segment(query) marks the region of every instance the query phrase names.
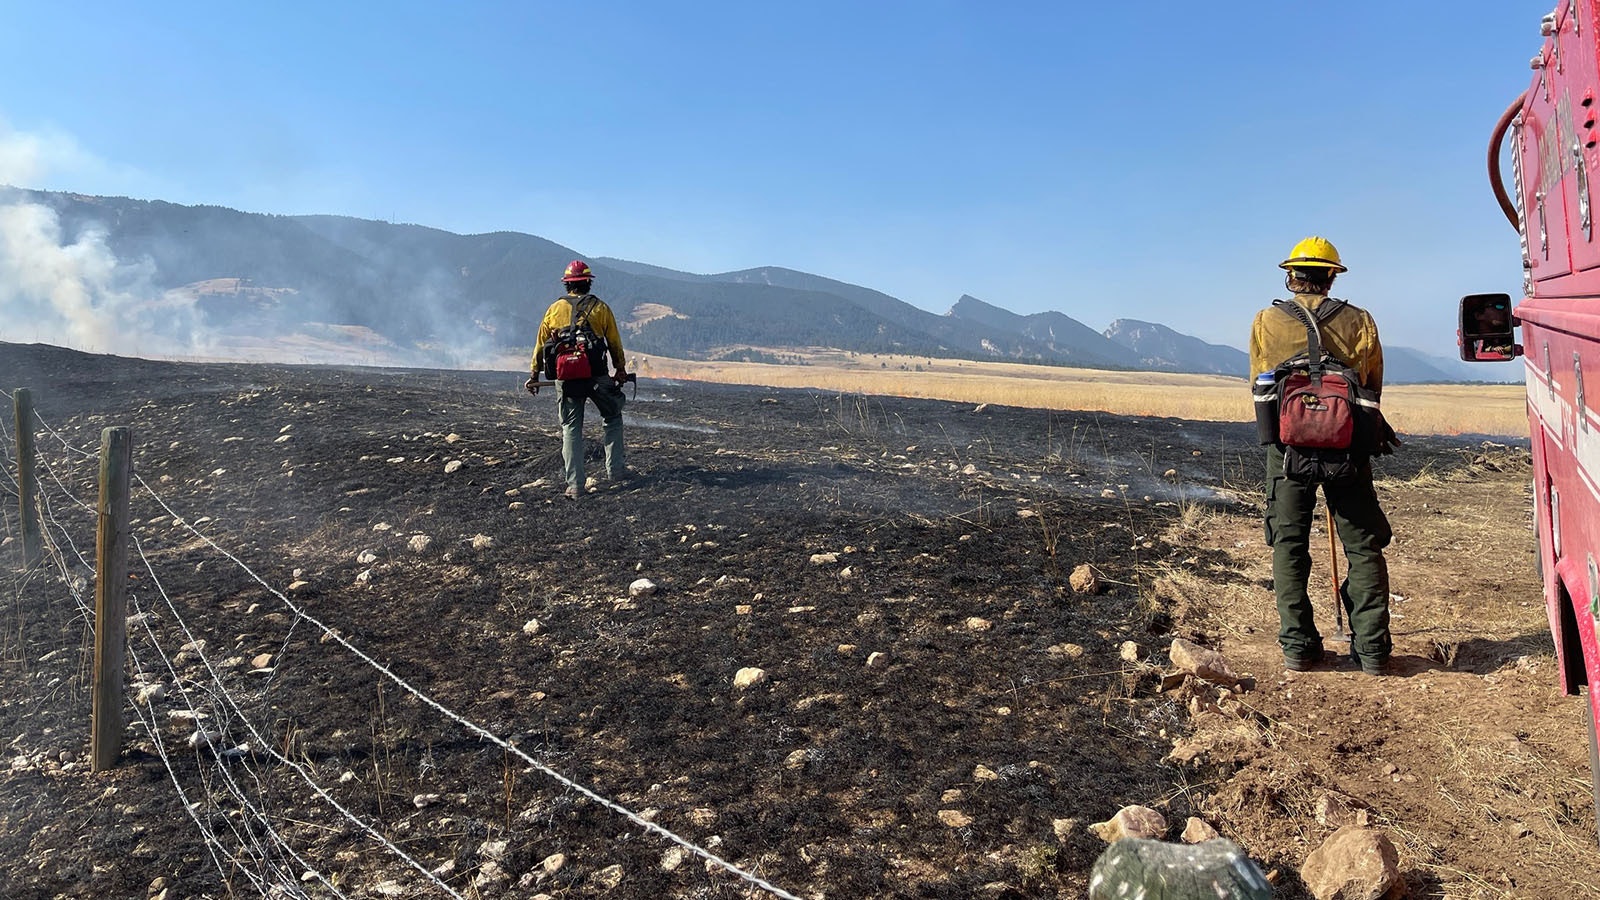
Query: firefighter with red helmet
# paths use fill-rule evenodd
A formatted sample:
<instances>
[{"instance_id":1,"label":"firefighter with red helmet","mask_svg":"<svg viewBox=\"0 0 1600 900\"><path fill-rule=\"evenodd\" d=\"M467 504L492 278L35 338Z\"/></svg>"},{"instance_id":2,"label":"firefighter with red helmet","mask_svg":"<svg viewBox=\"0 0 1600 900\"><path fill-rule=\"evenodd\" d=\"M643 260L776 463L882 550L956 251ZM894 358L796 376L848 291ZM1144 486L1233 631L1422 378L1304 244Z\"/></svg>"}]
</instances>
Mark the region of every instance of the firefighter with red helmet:
<instances>
[{"instance_id":1,"label":"firefighter with red helmet","mask_svg":"<svg viewBox=\"0 0 1600 900\"><path fill-rule=\"evenodd\" d=\"M1324 662L1323 639L1315 624L1308 586L1312 563L1310 540L1319 483L1348 561L1348 573L1337 590L1350 624L1350 656L1368 674L1385 674L1392 648L1389 624L1389 573L1383 551L1393 534L1375 492L1370 457L1372 452L1391 452L1394 439L1386 424L1379 424L1375 445L1338 450L1306 450L1275 440L1268 443L1265 536L1273 551L1273 584L1280 621L1279 641L1288 670L1304 671ZM1372 397L1376 421L1375 401L1382 389L1383 357L1376 324L1368 311L1327 296L1337 275L1347 270L1332 242L1314 235L1299 242L1281 264L1292 299L1317 325L1324 353L1341 363ZM1308 354L1308 321L1281 301L1255 315L1250 341L1251 379L1259 385L1296 357Z\"/></svg>"},{"instance_id":2,"label":"firefighter with red helmet","mask_svg":"<svg viewBox=\"0 0 1600 900\"><path fill-rule=\"evenodd\" d=\"M614 314L604 302L590 292L594 275L588 263L574 259L564 270L565 294L550 304L540 323L531 367L533 375L525 384L531 394L538 394L540 379L554 380L560 394L559 413L562 430L562 455L566 498L576 500L586 492L583 426L586 401L592 401L602 417L604 450L607 475L613 481L623 481L632 476L625 463L622 410L626 398L621 387L628 379L625 354ZM613 363L614 373L606 375L606 359Z\"/></svg>"}]
</instances>

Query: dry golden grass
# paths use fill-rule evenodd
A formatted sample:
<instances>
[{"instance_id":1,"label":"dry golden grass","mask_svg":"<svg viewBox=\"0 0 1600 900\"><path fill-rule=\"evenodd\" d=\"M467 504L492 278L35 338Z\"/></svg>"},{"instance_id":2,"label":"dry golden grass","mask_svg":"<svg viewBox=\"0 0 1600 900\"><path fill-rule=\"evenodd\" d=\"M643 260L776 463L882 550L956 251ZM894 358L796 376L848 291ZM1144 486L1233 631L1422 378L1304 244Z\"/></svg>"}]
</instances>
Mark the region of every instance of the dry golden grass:
<instances>
[{"instance_id":1,"label":"dry golden grass","mask_svg":"<svg viewBox=\"0 0 1600 900\"><path fill-rule=\"evenodd\" d=\"M635 366L642 376L723 383L789 387L1049 409L1104 411L1119 414L1210 421L1250 422L1254 415L1248 387L1243 377L1093 370L1009 363L847 353L815 349L803 354L809 365L798 366L755 363L690 361L657 356L640 357ZM1500 436L1525 436L1529 433L1522 385L1399 385L1384 390L1385 415L1401 434L1482 434Z\"/></svg>"}]
</instances>

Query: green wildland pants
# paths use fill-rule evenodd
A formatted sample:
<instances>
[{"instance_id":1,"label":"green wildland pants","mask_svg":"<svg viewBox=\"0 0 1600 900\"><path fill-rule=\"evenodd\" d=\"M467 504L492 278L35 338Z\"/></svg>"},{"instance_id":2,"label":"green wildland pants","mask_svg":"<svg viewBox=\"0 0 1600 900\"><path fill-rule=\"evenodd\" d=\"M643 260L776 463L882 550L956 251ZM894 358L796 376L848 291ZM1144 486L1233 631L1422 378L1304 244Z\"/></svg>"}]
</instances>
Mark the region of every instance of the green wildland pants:
<instances>
[{"instance_id":1,"label":"green wildland pants","mask_svg":"<svg viewBox=\"0 0 1600 900\"><path fill-rule=\"evenodd\" d=\"M621 388L608 377L594 378L594 385L589 397L570 396L562 389L559 404L559 412L562 429L562 449L564 477L568 486L583 490L585 483L585 451L583 428L586 398L593 401L602 418L606 468L609 476L618 477L626 470L624 447L622 411L626 398Z\"/></svg>"},{"instance_id":2,"label":"green wildland pants","mask_svg":"<svg viewBox=\"0 0 1600 900\"><path fill-rule=\"evenodd\" d=\"M1392 529L1377 499L1370 462L1365 462L1352 478L1321 483L1324 499L1332 513L1349 568L1339 588L1351 635L1351 655L1359 662L1383 663L1391 653L1388 570L1383 551L1392 538ZM1310 541L1316 502L1317 483L1293 480L1284 475L1284 451L1274 444L1268 447L1265 528L1266 541L1273 549L1273 583L1280 620L1279 643L1286 657L1316 661L1323 655L1322 637L1315 626L1308 585L1312 564Z\"/></svg>"}]
</instances>

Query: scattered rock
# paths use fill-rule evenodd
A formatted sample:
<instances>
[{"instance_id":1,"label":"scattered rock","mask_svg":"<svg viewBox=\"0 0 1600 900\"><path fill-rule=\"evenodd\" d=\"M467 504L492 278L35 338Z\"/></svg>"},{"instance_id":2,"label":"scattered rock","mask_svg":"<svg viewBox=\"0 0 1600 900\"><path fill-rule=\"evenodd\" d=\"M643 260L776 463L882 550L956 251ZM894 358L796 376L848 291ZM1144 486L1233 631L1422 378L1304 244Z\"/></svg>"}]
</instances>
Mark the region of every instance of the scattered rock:
<instances>
[{"instance_id":1,"label":"scattered rock","mask_svg":"<svg viewBox=\"0 0 1600 900\"><path fill-rule=\"evenodd\" d=\"M991 621L981 617L969 617L965 622L965 626L969 631L980 632L985 632L991 630L993 626Z\"/></svg>"},{"instance_id":2,"label":"scattered rock","mask_svg":"<svg viewBox=\"0 0 1600 900\"><path fill-rule=\"evenodd\" d=\"M881 668L887 665L888 661L888 657L885 653L876 651L869 654L866 660L867 667L872 668Z\"/></svg>"},{"instance_id":3,"label":"scattered rock","mask_svg":"<svg viewBox=\"0 0 1600 900\"><path fill-rule=\"evenodd\" d=\"M1047 652L1054 655L1074 660L1081 658L1085 654L1085 649L1079 644L1068 642L1062 642L1048 648Z\"/></svg>"},{"instance_id":4,"label":"scattered rock","mask_svg":"<svg viewBox=\"0 0 1600 900\"><path fill-rule=\"evenodd\" d=\"M973 819L961 811L953 809L940 809L937 814L939 821L946 826L953 828L963 828L972 824Z\"/></svg>"},{"instance_id":5,"label":"scattered rock","mask_svg":"<svg viewBox=\"0 0 1600 900\"><path fill-rule=\"evenodd\" d=\"M839 554L835 552L813 553L809 558L811 564L817 566L834 563L838 562Z\"/></svg>"},{"instance_id":6,"label":"scattered rock","mask_svg":"<svg viewBox=\"0 0 1600 900\"><path fill-rule=\"evenodd\" d=\"M1090 564L1084 563L1074 568L1069 578L1069 584L1074 593L1087 595L1096 594L1101 590L1101 581L1095 569Z\"/></svg>"},{"instance_id":7,"label":"scattered rock","mask_svg":"<svg viewBox=\"0 0 1600 900\"><path fill-rule=\"evenodd\" d=\"M989 407L989 403L980 403L971 411L975 414L981 414L986 412Z\"/></svg>"},{"instance_id":8,"label":"scattered rock","mask_svg":"<svg viewBox=\"0 0 1600 900\"><path fill-rule=\"evenodd\" d=\"M687 860L689 852L680 847L674 846L669 848L663 853L658 867L664 871L671 872L677 870Z\"/></svg>"},{"instance_id":9,"label":"scattered rock","mask_svg":"<svg viewBox=\"0 0 1600 900\"><path fill-rule=\"evenodd\" d=\"M1132 663L1136 663L1140 661L1142 655L1141 649L1137 643L1131 640L1122 642L1119 649L1119 655L1122 660Z\"/></svg>"},{"instance_id":10,"label":"scattered rock","mask_svg":"<svg viewBox=\"0 0 1600 900\"><path fill-rule=\"evenodd\" d=\"M758 667L745 667L738 670L734 677L734 687L740 689L747 689L767 681L768 675L766 671Z\"/></svg>"},{"instance_id":11,"label":"scattered rock","mask_svg":"<svg viewBox=\"0 0 1600 900\"><path fill-rule=\"evenodd\" d=\"M475 550L482 550L492 548L495 544L495 540L493 537L481 534L475 534L470 540L470 546Z\"/></svg>"},{"instance_id":12,"label":"scattered rock","mask_svg":"<svg viewBox=\"0 0 1600 900\"><path fill-rule=\"evenodd\" d=\"M419 553L423 553L431 546L432 538L427 535L419 534L411 537L408 542L407 546L412 552Z\"/></svg>"},{"instance_id":13,"label":"scattered rock","mask_svg":"<svg viewBox=\"0 0 1600 900\"><path fill-rule=\"evenodd\" d=\"M718 815L715 810L708 808L696 808L691 810L688 816L690 822L698 827L708 828L714 825L718 819Z\"/></svg>"},{"instance_id":14,"label":"scattered rock","mask_svg":"<svg viewBox=\"0 0 1600 900\"><path fill-rule=\"evenodd\" d=\"M486 841L480 844L477 851L480 858L496 861L503 859L510 843L504 839L496 841Z\"/></svg>"},{"instance_id":15,"label":"scattered rock","mask_svg":"<svg viewBox=\"0 0 1600 900\"><path fill-rule=\"evenodd\" d=\"M143 685L138 688L135 698L135 703L142 706L148 706L153 702L165 699L168 694L168 689L165 684L158 684Z\"/></svg>"},{"instance_id":16,"label":"scattered rock","mask_svg":"<svg viewBox=\"0 0 1600 900\"><path fill-rule=\"evenodd\" d=\"M658 589L656 584L648 578L638 578L629 585L628 592L630 597L636 598L654 595Z\"/></svg>"},{"instance_id":17,"label":"scattered rock","mask_svg":"<svg viewBox=\"0 0 1600 900\"><path fill-rule=\"evenodd\" d=\"M446 474L454 473L462 468L463 464L462 460L451 460L445 463L444 470Z\"/></svg>"},{"instance_id":18,"label":"scattered rock","mask_svg":"<svg viewBox=\"0 0 1600 900\"><path fill-rule=\"evenodd\" d=\"M522 628L523 633L533 636L540 634L543 630L543 625L538 619L534 618L527 621Z\"/></svg>"},{"instance_id":19,"label":"scattered rock","mask_svg":"<svg viewBox=\"0 0 1600 900\"><path fill-rule=\"evenodd\" d=\"M496 862L491 860L485 862L479 867L477 876L473 879L473 886L481 890L493 888L510 881L510 875Z\"/></svg>"},{"instance_id":20,"label":"scattered rock","mask_svg":"<svg viewBox=\"0 0 1600 900\"><path fill-rule=\"evenodd\" d=\"M261 669L266 668L271 665L272 659L271 654L263 653L254 657L251 661L251 666L256 669Z\"/></svg>"},{"instance_id":21,"label":"scattered rock","mask_svg":"<svg viewBox=\"0 0 1600 900\"><path fill-rule=\"evenodd\" d=\"M1388 836L1375 829L1352 825L1338 829L1319 847L1308 856L1301 872L1302 880L1317 900L1380 900L1399 879L1397 851Z\"/></svg>"},{"instance_id":22,"label":"scattered rock","mask_svg":"<svg viewBox=\"0 0 1600 900\"><path fill-rule=\"evenodd\" d=\"M1219 834L1213 826L1198 817L1191 816L1187 819L1186 824L1181 836L1182 842L1190 844L1199 844L1219 837Z\"/></svg>"},{"instance_id":23,"label":"scattered rock","mask_svg":"<svg viewBox=\"0 0 1600 900\"><path fill-rule=\"evenodd\" d=\"M981 782L996 781L1000 778L999 774L985 765L979 764L973 770L972 777L975 782Z\"/></svg>"},{"instance_id":24,"label":"scattered rock","mask_svg":"<svg viewBox=\"0 0 1600 900\"><path fill-rule=\"evenodd\" d=\"M414 796L412 801L415 807L421 809L438 803L441 799L441 795L434 793L422 793Z\"/></svg>"},{"instance_id":25,"label":"scattered rock","mask_svg":"<svg viewBox=\"0 0 1600 900\"><path fill-rule=\"evenodd\" d=\"M222 739L221 731L201 728L193 732L187 740L188 746L192 748L209 747L214 745Z\"/></svg>"},{"instance_id":26,"label":"scattered rock","mask_svg":"<svg viewBox=\"0 0 1600 900\"><path fill-rule=\"evenodd\" d=\"M1076 829L1080 820L1076 818L1057 818L1052 820L1052 830L1058 840L1064 842L1068 840Z\"/></svg>"},{"instance_id":27,"label":"scattered rock","mask_svg":"<svg viewBox=\"0 0 1600 900\"><path fill-rule=\"evenodd\" d=\"M377 560L377 556L372 550L362 550L357 557L357 562L362 565L370 565Z\"/></svg>"},{"instance_id":28,"label":"scattered rock","mask_svg":"<svg viewBox=\"0 0 1600 900\"><path fill-rule=\"evenodd\" d=\"M1164 817L1153 809L1138 805L1132 805L1121 808L1110 820L1089 825L1088 830L1109 844L1128 837L1159 840L1166 832L1168 825Z\"/></svg>"},{"instance_id":29,"label":"scattered rock","mask_svg":"<svg viewBox=\"0 0 1600 900\"><path fill-rule=\"evenodd\" d=\"M1176 638L1173 643L1169 652L1173 664L1182 671L1207 681L1227 687L1236 687L1241 679L1221 654L1182 638Z\"/></svg>"},{"instance_id":30,"label":"scattered rock","mask_svg":"<svg viewBox=\"0 0 1600 900\"><path fill-rule=\"evenodd\" d=\"M616 889L623 880L623 870L621 865L615 864L598 871L591 878L592 883L604 891L610 891Z\"/></svg>"},{"instance_id":31,"label":"scattered rock","mask_svg":"<svg viewBox=\"0 0 1600 900\"><path fill-rule=\"evenodd\" d=\"M567 856L563 853L552 853L540 862L540 868L545 875L554 875L562 869L567 861Z\"/></svg>"},{"instance_id":32,"label":"scattered rock","mask_svg":"<svg viewBox=\"0 0 1600 900\"><path fill-rule=\"evenodd\" d=\"M1171 844L1153 840L1130 839L1115 842L1102 853L1091 870L1088 900L1129 900L1148 897L1195 898L1228 898L1232 900L1271 900L1273 893L1272 883L1236 844L1222 838L1195 845Z\"/></svg>"},{"instance_id":33,"label":"scattered rock","mask_svg":"<svg viewBox=\"0 0 1600 900\"><path fill-rule=\"evenodd\" d=\"M1177 479L1179 472L1174 468L1169 468L1163 472L1163 477L1170 480Z\"/></svg>"}]
</instances>

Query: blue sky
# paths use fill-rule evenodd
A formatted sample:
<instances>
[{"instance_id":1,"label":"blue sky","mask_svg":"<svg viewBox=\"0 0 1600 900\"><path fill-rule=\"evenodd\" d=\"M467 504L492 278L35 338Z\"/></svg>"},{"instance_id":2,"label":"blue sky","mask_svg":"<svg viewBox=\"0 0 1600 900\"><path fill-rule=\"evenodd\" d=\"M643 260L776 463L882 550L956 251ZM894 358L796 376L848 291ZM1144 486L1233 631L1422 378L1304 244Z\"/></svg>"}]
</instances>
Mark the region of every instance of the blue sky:
<instances>
[{"instance_id":1,"label":"blue sky","mask_svg":"<svg viewBox=\"0 0 1600 900\"><path fill-rule=\"evenodd\" d=\"M26 143L42 160L16 177L27 186L282 213L332 213L424 224L464 233L511 229L541 235L588 255L621 257L701 273L775 264L866 285L940 313L965 292L1024 314L1056 308L1100 330L1119 316L1159 321L1208 340L1243 347L1253 311L1283 290L1277 263L1300 237L1317 232L1335 241L1350 268L1334 292L1374 311L1386 342L1452 354L1455 300L1464 292L1521 291L1519 246L1486 185L1484 153L1495 118L1529 83L1547 0L1296 4L1279 2L1102 4L944 2L302 4L0 2L0 145Z\"/></svg>"}]
</instances>

